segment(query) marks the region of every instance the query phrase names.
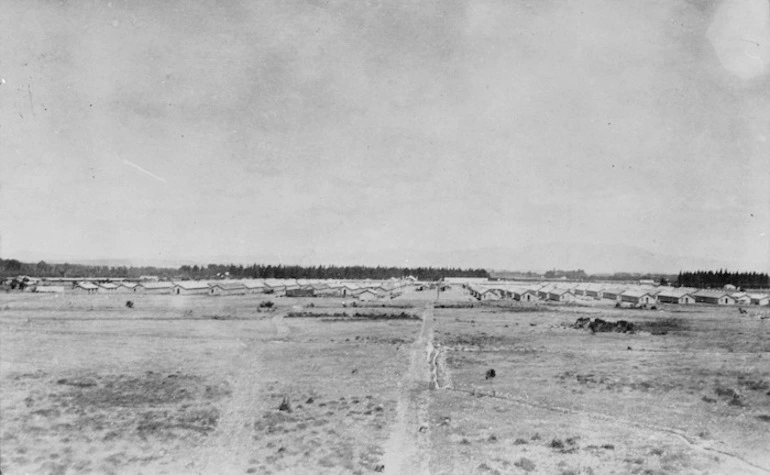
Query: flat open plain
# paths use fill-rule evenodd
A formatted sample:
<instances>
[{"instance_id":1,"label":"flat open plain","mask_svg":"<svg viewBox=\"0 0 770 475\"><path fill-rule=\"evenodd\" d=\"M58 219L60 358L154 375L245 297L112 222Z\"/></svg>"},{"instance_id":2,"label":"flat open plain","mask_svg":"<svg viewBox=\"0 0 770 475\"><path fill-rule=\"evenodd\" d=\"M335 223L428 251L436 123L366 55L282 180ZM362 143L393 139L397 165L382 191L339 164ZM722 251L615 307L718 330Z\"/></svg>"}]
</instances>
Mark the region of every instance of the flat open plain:
<instances>
[{"instance_id":1,"label":"flat open plain","mask_svg":"<svg viewBox=\"0 0 770 475\"><path fill-rule=\"evenodd\" d=\"M470 303L460 289L451 289L434 302L435 292L409 292L394 300L343 306L343 299L272 297L260 295L218 297L198 296L0 294L0 466L3 474L32 473L515 473L580 474L770 473L770 319L740 315L735 307L667 306L655 311L614 309L610 304L572 305L525 305L514 302ZM639 329L632 333L598 333L570 327L580 317L630 321ZM259 304L269 298L277 305L273 311L260 311ZM495 378L484 378L488 369L495 369Z\"/></svg>"}]
</instances>

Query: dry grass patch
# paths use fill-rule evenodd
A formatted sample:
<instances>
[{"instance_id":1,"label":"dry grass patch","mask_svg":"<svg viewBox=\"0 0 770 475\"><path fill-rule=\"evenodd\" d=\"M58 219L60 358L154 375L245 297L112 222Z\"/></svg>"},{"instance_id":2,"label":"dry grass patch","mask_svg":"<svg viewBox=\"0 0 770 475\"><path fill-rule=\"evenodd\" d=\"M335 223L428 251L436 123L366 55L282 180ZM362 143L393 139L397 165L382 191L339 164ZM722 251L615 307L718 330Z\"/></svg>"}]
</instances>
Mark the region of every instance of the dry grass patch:
<instances>
[{"instance_id":1,"label":"dry grass patch","mask_svg":"<svg viewBox=\"0 0 770 475\"><path fill-rule=\"evenodd\" d=\"M157 373L150 371L139 375L88 373L77 373L57 378L39 377L14 379L26 387L26 396L20 405L9 407L4 412L2 445L4 449L25 455L3 460L3 471L26 473L80 473L90 471L105 473L119 472L129 466L143 465L162 458L154 446L172 447L181 444L197 444L216 429L219 420L221 400L230 396L230 387L225 384L212 384L200 376L181 373Z\"/></svg>"},{"instance_id":2,"label":"dry grass patch","mask_svg":"<svg viewBox=\"0 0 770 475\"><path fill-rule=\"evenodd\" d=\"M143 439L154 437L165 439L183 437L188 431L206 435L215 429L219 415L215 402L230 395L230 389L226 384L212 385L199 376L179 373L157 373L149 371L140 376L116 375L80 375L56 380L47 397L31 402L32 414L47 415L54 429L73 431L74 436L80 435L110 439L138 436Z\"/></svg>"},{"instance_id":3,"label":"dry grass patch","mask_svg":"<svg viewBox=\"0 0 770 475\"><path fill-rule=\"evenodd\" d=\"M377 433L384 438L387 427L387 419L395 409L394 405L372 395L352 396L328 399L315 392L284 396L274 394L269 397L277 403L274 410L265 411L260 419L253 424L253 439L255 443L255 458L264 460L274 470L280 471L300 467L321 467L321 471L342 470L347 473L362 473L374 471L381 463L383 450L379 444L361 444L360 432L366 433L368 438ZM284 409L291 405L291 412ZM290 401L303 401L296 404Z\"/></svg>"}]
</instances>

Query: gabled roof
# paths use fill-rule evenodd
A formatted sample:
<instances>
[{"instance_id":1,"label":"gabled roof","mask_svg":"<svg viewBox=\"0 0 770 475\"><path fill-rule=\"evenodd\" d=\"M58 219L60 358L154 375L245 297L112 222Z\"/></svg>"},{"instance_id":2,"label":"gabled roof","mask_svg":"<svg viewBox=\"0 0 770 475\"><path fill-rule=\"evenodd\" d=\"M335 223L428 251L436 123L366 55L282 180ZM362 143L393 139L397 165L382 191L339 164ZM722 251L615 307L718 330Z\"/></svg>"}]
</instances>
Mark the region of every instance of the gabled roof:
<instances>
[{"instance_id":1,"label":"gabled roof","mask_svg":"<svg viewBox=\"0 0 770 475\"><path fill-rule=\"evenodd\" d=\"M356 292L355 291L355 295L360 295L364 293L370 293L376 295L381 295L380 293L375 290L371 288L363 288Z\"/></svg>"},{"instance_id":2,"label":"gabled roof","mask_svg":"<svg viewBox=\"0 0 770 475\"><path fill-rule=\"evenodd\" d=\"M64 292L66 287L62 286L37 286L35 291L42 293L48 293L46 292L57 293Z\"/></svg>"},{"instance_id":3,"label":"gabled roof","mask_svg":"<svg viewBox=\"0 0 770 475\"><path fill-rule=\"evenodd\" d=\"M529 293L536 294L537 292L533 290L528 289L521 287L509 287L508 290L509 291L514 294L520 295L525 293Z\"/></svg>"},{"instance_id":4,"label":"gabled roof","mask_svg":"<svg viewBox=\"0 0 770 475\"><path fill-rule=\"evenodd\" d=\"M90 282L78 282L76 285L81 288L89 290L97 290L98 286Z\"/></svg>"},{"instance_id":5,"label":"gabled roof","mask_svg":"<svg viewBox=\"0 0 770 475\"><path fill-rule=\"evenodd\" d=\"M770 295L757 293L753 293L751 294L746 294L752 299L761 299L770 298Z\"/></svg>"},{"instance_id":6,"label":"gabled roof","mask_svg":"<svg viewBox=\"0 0 770 475\"><path fill-rule=\"evenodd\" d=\"M160 282L143 282L136 285L148 289L158 289L169 288L173 287L171 282L162 281Z\"/></svg>"},{"instance_id":7,"label":"gabled roof","mask_svg":"<svg viewBox=\"0 0 770 475\"><path fill-rule=\"evenodd\" d=\"M693 293L693 295L698 296L708 297L719 298L723 296L730 296L730 292L725 290L717 289L702 289Z\"/></svg>"},{"instance_id":8,"label":"gabled roof","mask_svg":"<svg viewBox=\"0 0 770 475\"><path fill-rule=\"evenodd\" d=\"M97 284L101 287L105 289L112 290L118 288L118 284L117 286L116 284L107 282L108 283L103 283Z\"/></svg>"},{"instance_id":9,"label":"gabled roof","mask_svg":"<svg viewBox=\"0 0 770 475\"><path fill-rule=\"evenodd\" d=\"M261 281L249 280L245 280L247 281L242 281L243 286L249 289L265 288L266 286L265 282Z\"/></svg>"},{"instance_id":10,"label":"gabled roof","mask_svg":"<svg viewBox=\"0 0 770 475\"><path fill-rule=\"evenodd\" d=\"M209 288L208 282L202 281L179 281L174 283L174 285L186 290L206 289Z\"/></svg>"},{"instance_id":11,"label":"gabled roof","mask_svg":"<svg viewBox=\"0 0 770 475\"><path fill-rule=\"evenodd\" d=\"M646 295L652 296L652 294L645 289L628 289L621 293L622 296L626 296L640 298Z\"/></svg>"},{"instance_id":12,"label":"gabled roof","mask_svg":"<svg viewBox=\"0 0 770 475\"><path fill-rule=\"evenodd\" d=\"M692 296L694 292L690 289L684 288L668 288L668 287L661 290L658 294L658 296L668 297L675 298L680 298L684 296Z\"/></svg>"},{"instance_id":13,"label":"gabled roof","mask_svg":"<svg viewBox=\"0 0 770 475\"><path fill-rule=\"evenodd\" d=\"M562 295L569 293L570 293L570 289L559 288L555 288L548 291L549 294Z\"/></svg>"},{"instance_id":14,"label":"gabled roof","mask_svg":"<svg viewBox=\"0 0 770 475\"><path fill-rule=\"evenodd\" d=\"M286 286L286 281L279 279L266 279L264 283L267 287L274 288L282 288Z\"/></svg>"},{"instance_id":15,"label":"gabled roof","mask_svg":"<svg viewBox=\"0 0 770 475\"><path fill-rule=\"evenodd\" d=\"M210 285L211 288L218 287L224 290L238 290L246 288L242 283L238 282L217 282Z\"/></svg>"},{"instance_id":16,"label":"gabled roof","mask_svg":"<svg viewBox=\"0 0 770 475\"><path fill-rule=\"evenodd\" d=\"M585 290L588 291L597 292L603 289L604 285L603 284L595 283L590 283L586 286Z\"/></svg>"},{"instance_id":17,"label":"gabled roof","mask_svg":"<svg viewBox=\"0 0 770 475\"><path fill-rule=\"evenodd\" d=\"M605 293L621 294L622 293L626 290L626 287L611 286L602 288L602 292Z\"/></svg>"},{"instance_id":18,"label":"gabled roof","mask_svg":"<svg viewBox=\"0 0 770 475\"><path fill-rule=\"evenodd\" d=\"M480 294L486 293L490 288L488 286L473 284L468 284L467 287L470 291Z\"/></svg>"}]
</instances>

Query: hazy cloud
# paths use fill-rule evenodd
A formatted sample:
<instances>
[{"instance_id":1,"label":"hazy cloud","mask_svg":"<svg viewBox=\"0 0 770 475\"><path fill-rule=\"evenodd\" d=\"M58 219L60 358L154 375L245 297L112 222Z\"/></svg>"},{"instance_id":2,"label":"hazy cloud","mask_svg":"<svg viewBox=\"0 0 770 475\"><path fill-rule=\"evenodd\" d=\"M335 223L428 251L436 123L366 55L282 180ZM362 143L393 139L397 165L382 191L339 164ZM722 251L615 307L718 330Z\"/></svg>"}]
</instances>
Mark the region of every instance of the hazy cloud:
<instances>
[{"instance_id":1,"label":"hazy cloud","mask_svg":"<svg viewBox=\"0 0 770 475\"><path fill-rule=\"evenodd\" d=\"M0 156L2 160L0 223L3 257L27 251L77 258L163 256L179 258L228 254L249 258L266 254L327 261L345 251L392 256L398 248L452 252L482 246L516 249L543 241L616 242L669 255L691 251L707 258L719 254L743 267L767 265L769 216L770 88L764 67L768 54L768 2L745 0L714 2L678 1L640 4L605 0L528 2L479 1L427 2L200 2L164 1L26 2L6 1L0 28ZM162 183L124 165L133 162L168 182Z\"/></svg>"}]
</instances>

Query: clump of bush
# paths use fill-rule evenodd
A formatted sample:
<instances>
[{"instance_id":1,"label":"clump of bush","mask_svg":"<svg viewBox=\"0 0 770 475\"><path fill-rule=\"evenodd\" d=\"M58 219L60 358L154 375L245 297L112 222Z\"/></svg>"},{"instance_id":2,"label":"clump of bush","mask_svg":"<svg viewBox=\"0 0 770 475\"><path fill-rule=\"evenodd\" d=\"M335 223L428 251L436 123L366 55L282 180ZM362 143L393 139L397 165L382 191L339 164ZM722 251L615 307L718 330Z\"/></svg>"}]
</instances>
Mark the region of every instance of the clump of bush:
<instances>
[{"instance_id":1,"label":"clump of bush","mask_svg":"<svg viewBox=\"0 0 770 475\"><path fill-rule=\"evenodd\" d=\"M770 383L767 381L759 379L752 379L744 375L738 375L738 384L749 390L758 391L762 391L770 389Z\"/></svg>"},{"instance_id":2,"label":"clump of bush","mask_svg":"<svg viewBox=\"0 0 770 475\"><path fill-rule=\"evenodd\" d=\"M303 311L296 311L287 313L286 318L320 318L326 321L360 321L383 320L419 320L420 317L406 312L394 313L366 313L356 312L352 314L345 312L323 313L319 313Z\"/></svg>"},{"instance_id":3,"label":"clump of bush","mask_svg":"<svg viewBox=\"0 0 770 475\"><path fill-rule=\"evenodd\" d=\"M725 399L729 405L741 407L745 405L742 398L741 394L732 388L726 387L717 387L715 390L716 395Z\"/></svg>"},{"instance_id":4,"label":"clump of bush","mask_svg":"<svg viewBox=\"0 0 770 475\"><path fill-rule=\"evenodd\" d=\"M562 441L561 439L555 438L549 444L550 448L562 453L574 453L577 449L577 437L571 437Z\"/></svg>"},{"instance_id":5,"label":"clump of bush","mask_svg":"<svg viewBox=\"0 0 770 475\"><path fill-rule=\"evenodd\" d=\"M339 318L350 317L347 313L343 312L325 313L320 313L304 311L292 311L287 314L284 318L313 318L336 317L341 317Z\"/></svg>"},{"instance_id":6,"label":"clump of bush","mask_svg":"<svg viewBox=\"0 0 770 475\"><path fill-rule=\"evenodd\" d=\"M284 397L279 407L279 411L281 411L291 413L292 411L291 405L288 397Z\"/></svg>"},{"instance_id":7,"label":"clump of bush","mask_svg":"<svg viewBox=\"0 0 770 475\"><path fill-rule=\"evenodd\" d=\"M625 333L634 331L634 325L633 323L622 320L615 322L606 321L597 317L593 321L588 317L582 317L577 319L571 328L580 329L589 329L592 333L601 332L616 332Z\"/></svg>"},{"instance_id":8,"label":"clump of bush","mask_svg":"<svg viewBox=\"0 0 770 475\"><path fill-rule=\"evenodd\" d=\"M476 305L472 302L466 303L439 303L434 305L434 308L445 309L457 309L472 308Z\"/></svg>"},{"instance_id":9,"label":"clump of bush","mask_svg":"<svg viewBox=\"0 0 770 475\"><path fill-rule=\"evenodd\" d=\"M272 301L268 300L264 301L263 301L259 304L259 308L264 309L270 309L274 307L274 303Z\"/></svg>"}]
</instances>

